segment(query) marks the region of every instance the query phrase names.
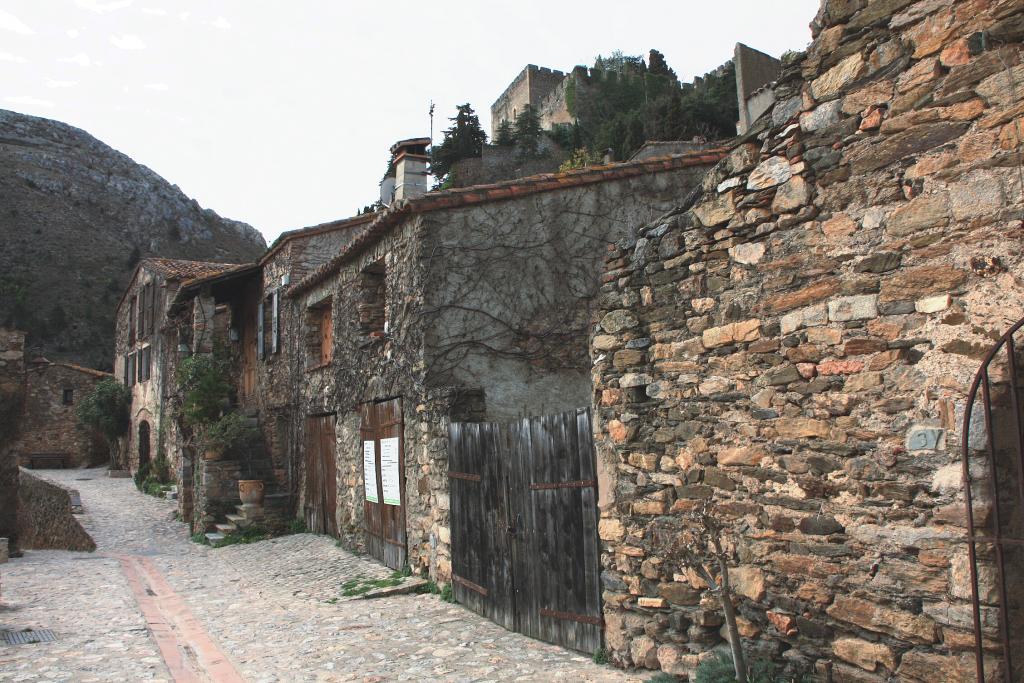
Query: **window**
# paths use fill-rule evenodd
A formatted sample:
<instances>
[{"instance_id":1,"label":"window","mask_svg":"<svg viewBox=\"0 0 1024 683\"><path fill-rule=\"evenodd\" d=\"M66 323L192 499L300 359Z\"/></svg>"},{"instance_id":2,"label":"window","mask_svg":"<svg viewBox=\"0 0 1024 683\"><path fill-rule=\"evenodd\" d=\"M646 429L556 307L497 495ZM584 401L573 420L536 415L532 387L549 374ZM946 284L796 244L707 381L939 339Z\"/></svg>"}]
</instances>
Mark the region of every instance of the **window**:
<instances>
[{"instance_id":1,"label":"window","mask_svg":"<svg viewBox=\"0 0 1024 683\"><path fill-rule=\"evenodd\" d=\"M129 357L130 356L126 355L123 360L123 371L122 375L123 379L124 386L130 386L130 376L129 361Z\"/></svg>"},{"instance_id":2,"label":"window","mask_svg":"<svg viewBox=\"0 0 1024 683\"><path fill-rule=\"evenodd\" d=\"M74 401L74 392L73 388L64 388L63 391L62 401L64 405L72 405Z\"/></svg>"},{"instance_id":3,"label":"window","mask_svg":"<svg viewBox=\"0 0 1024 683\"><path fill-rule=\"evenodd\" d=\"M133 386L136 382L136 353L128 354L126 361L127 363L127 370L126 374L127 382L127 386Z\"/></svg>"},{"instance_id":4,"label":"window","mask_svg":"<svg viewBox=\"0 0 1024 683\"><path fill-rule=\"evenodd\" d=\"M332 299L329 298L309 308L307 314L306 336L307 340L307 367L311 369L325 366L331 363L333 355L333 324Z\"/></svg>"},{"instance_id":5,"label":"window","mask_svg":"<svg viewBox=\"0 0 1024 683\"><path fill-rule=\"evenodd\" d=\"M371 337L383 337L388 328L387 322L386 291L386 273L384 260L382 259L367 267L361 272L359 281L360 295L358 306L359 323L361 331Z\"/></svg>"}]
</instances>

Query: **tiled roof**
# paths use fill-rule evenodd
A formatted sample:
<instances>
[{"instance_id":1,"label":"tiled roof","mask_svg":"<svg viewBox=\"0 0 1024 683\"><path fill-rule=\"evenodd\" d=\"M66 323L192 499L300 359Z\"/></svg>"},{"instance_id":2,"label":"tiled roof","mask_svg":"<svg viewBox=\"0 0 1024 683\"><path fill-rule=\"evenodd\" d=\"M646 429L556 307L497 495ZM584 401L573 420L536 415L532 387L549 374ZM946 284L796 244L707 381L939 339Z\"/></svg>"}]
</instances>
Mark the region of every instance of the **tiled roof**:
<instances>
[{"instance_id":1,"label":"tiled roof","mask_svg":"<svg viewBox=\"0 0 1024 683\"><path fill-rule=\"evenodd\" d=\"M261 265L265 263L289 241L298 238L345 229L352 229L367 223L376 218L379 212L375 212L328 222L312 226L292 230L281 233L278 237L258 261Z\"/></svg>"},{"instance_id":2,"label":"tiled roof","mask_svg":"<svg viewBox=\"0 0 1024 683\"><path fill-rule=\"evenodd\" d=\"M168 279L177 280L191 280L225 272L249 265L246 264L210 262L157 258L144 258L141 263L147 268L156 272Z\"/></svg>"},{"instance_id":3,"label":"tiled roof","mask_svg":"<svg viewBox=\"0 0 1024 683\"><path fill-rule=\"evenodd\" d=\"M56 366L63 367L75 371L91 375L98 378L104 378L113 377L113 374L67 362L53 362L42 356L38 356L31 359L30 364L39 369Z\"/></svg>"},{"instance_id":4,"label":"tiled roof","mask_svg":"<svg viewBox=\"0 0 1024 683\"><path fill-rule=\"evenodd\" d=\"M287 295L295 296L315 286L329 277L349 258L360 252L408 215L506 200L539 193L691 167L715 165L728 151L724 149L709 149L691 153L597 166L560 173L542 174L489 184L429 193L409 200L398 201L385 211L374 214L374 219L366 228L335 256L290 288Z\"/></svg>"},{"instance_id":5,"label":"tiled roof","mask_svg":"<svg viewBox=\"0 0 1024 683\"><path fill-rule=\"evenodd\" d=\"M57 362L52 364L87 374L91 375L98 378L106 378L113 377L112 373L102 371L70 363L62 362Z\"/></svg>"}]
</instances>

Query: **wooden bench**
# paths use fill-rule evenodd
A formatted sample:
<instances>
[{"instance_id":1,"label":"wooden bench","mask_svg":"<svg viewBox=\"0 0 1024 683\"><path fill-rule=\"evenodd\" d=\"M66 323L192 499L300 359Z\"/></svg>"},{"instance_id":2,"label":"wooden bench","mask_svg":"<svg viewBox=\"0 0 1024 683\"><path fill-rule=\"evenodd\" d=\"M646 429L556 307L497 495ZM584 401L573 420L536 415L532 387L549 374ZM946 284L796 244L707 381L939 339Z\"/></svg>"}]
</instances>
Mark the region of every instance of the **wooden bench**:
<instances>
[{"instance_id":1,"label":"wooden bench","mask_svg":"<svg viewBox=\"0 0 1024 683\"><path fill-rule=\"evenodd\" d=\"M31 469L65 469L68 462L68 457L67 453L47 452L35 453L28 454L29 461Z\"/></svg>"}]
</instances>

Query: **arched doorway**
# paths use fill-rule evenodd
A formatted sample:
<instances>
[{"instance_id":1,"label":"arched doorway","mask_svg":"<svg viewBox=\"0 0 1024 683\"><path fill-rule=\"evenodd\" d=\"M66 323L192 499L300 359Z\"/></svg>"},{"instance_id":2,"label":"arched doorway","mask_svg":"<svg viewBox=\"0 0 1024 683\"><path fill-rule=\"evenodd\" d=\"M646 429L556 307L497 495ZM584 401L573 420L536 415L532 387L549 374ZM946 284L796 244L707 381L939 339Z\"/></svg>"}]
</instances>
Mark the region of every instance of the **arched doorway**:
<instances>
[{"instance_id":1,"label":"arched doorway","mask_svg":"<svg viewBox=\"0 0 1024 683\"><path fill-rule=\"evenodd\" d=\"M138 465L140 469L149 463L150 457L150 426L148 422L144 420L139 423L138 434Z\"/></svg>"}]
</instances>

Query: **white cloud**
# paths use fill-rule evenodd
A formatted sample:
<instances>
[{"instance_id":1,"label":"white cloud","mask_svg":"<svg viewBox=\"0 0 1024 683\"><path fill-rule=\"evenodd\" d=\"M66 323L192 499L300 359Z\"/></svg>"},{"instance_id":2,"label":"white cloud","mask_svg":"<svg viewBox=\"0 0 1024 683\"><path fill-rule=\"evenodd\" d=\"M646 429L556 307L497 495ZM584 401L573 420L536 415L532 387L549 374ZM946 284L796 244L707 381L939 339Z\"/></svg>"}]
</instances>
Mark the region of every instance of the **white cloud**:
<instances>
[{"instance_id":1,"label":"white cloud","mask_svg":"<svg viewBox=\"0 0 1024 683\"><path fill-rule=\"evenodd\" d=\"M71 38L74 39L79 37L81 33L78 29L69 29L66 31L66 35Z\"/></svg>"},{"instance_id":2,"label":"white cloud","mask_svg":"<svg viewBox=\"0 0 1024 683\"><path fill-rule=\"evenodd\" d=\"M142 39L136 35L132 34L126 34L121 36L110 36L110 42L115 46L124 50L140 50L145 49L146 45Z\"/></svg>"},{"instance_id":3,"label":"white cloud","mask_svg":"<svg viewBox=\"0 0 1024 683\"><path fill-rule=\"evenodd\" d=\"M75 64L82 67L87 68L95 64L98 65L98 63L92 61L88 54L84 53L79 53L72 57L59 59L62 62Z\"/></svg>"},{"instance_id":4,"label":"white cloud","mask_svg":"<svg viewBox=\"0 0 1024 683\"><path fill-rule=\"evenodd\" d=\"M105 2L98 0L75 0L75 4L84 9L100 14L111 12L126 8L132 5L134 0L112 0Z\"/></svg>"},{"instance_id":5,"label":"white cloud","mask_svg":"<svg viewBox=\"0 0 1024 683\"><path fill-rule=\"evenodd\" d=\"M164 83L149 83L142 86L148 90L159 91L165 91L169 90L169 86Z\"/></svg>"},{"instance_id":6,"label":"white cloud","mask_svg":"<svg viewBox=\"0 0 1024 683\"><path fill-rule=\"evenodd\" d=\"M33 107L53 107L54 103L50 101L37 98L30 96L24 95L22 96L13 96L5 98L5 101L12 104Z\"/></svg>"},{"instance_id":7,"label":"white cloud","mask_svg":"<svg viewBox=\"0 0 1024 683\"><path fill-rule=\"evenodd\" d=\"M168 14L167 10L160 8L154 8L148 7L146 8L142 8L143 13L155 16L165 16Z\"/></svg>"},{"instance_id":8,"label":"white cloud","mask_svg":"<svg viewBox=\"0 0 1024 683\"><path fill-rule=\"evenodd\" d=\"M13 54L4 52L0 52L0 62L26 63L27 61L25 58L18 55Z\"/></svg>"},{"instance_id":9,"label":"white cloud","mask_svg":"<svg viewBox=\"0 0 1024 683\"><path fill-rule=\"evenodd\" d=\"M178 16L181 21L188 21L191 15L191 12L181 12Z\"/></svg>"},{"instance_id":10,"label":"white cloud","mask_svg":"<svg viewBox=\"0 0 1024 683\"><path fill-rule=\"evenodd\" d=\"M78 82L77 81L57 80L51 80L53 79L47 81L47 87L52 88L69 88L77 86Z\"/></svg>"},{"instance_id":11,"label":"white cloud","mask_svg":"<svg viewBox=\"0 0 1024 683\"><path fill-rule=\"evenodd\" d=\"M0 9L0 29L8 30L23 35L33 35L35 32L12 14Z\"/></svg>"},{"instance_id":12,"label":"white cloud","mask_svg":"<svg viewBox=\"0 0 1024 683\"><path fill-rule=\"evenodd\" d=\"M218 16L214 21L210 22L206 22L206 24L212 27L223 30L230 30L232 26L223 16Z\"/></svg>"}]
</instances>

